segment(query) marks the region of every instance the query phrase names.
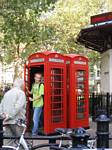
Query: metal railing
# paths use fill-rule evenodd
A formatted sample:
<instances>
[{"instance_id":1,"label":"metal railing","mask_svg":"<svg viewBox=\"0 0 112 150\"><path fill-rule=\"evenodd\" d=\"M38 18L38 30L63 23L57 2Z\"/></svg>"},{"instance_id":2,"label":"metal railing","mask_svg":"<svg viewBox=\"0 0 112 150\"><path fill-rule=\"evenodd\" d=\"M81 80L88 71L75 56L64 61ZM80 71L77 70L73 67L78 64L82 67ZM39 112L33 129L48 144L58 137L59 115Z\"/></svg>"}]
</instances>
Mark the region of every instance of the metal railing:
<instances>
[{"instance_id":1,"label":"metal railing","mask_svg":"<svg viewBox=\"0 0 112 150\"><path fill-rule=\"evenodd\" d=\"M103 94L104 93L99 94L95 94L93 93L89 95L89 102L90 106L89 104L90 108L89 106L90 114L92 117L92 118L94 122L96 117L97 118L100 114L104 113L109 117L111 117L112 113L112 94L107 93Z\"/></svg>"}]
</instances>

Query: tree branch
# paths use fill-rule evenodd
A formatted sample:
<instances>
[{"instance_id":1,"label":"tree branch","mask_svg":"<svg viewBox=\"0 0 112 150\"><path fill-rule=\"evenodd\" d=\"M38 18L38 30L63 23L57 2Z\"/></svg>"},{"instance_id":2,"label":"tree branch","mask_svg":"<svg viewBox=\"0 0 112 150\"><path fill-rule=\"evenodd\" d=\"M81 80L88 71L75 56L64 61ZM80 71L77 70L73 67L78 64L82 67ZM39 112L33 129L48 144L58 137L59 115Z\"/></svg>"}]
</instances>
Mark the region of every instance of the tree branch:
<instances>
[{"instance_id":1,"label":"tree branch","mask_svg":"<svg viewBox=\"0 0 112 150\"><path fill-rule=\"evenodd\" d=\"M19 58L19 49L20 51L19 47L20 49L20 44L18 44L17 47L17 54Z\"/></svg>"}]
</instances>

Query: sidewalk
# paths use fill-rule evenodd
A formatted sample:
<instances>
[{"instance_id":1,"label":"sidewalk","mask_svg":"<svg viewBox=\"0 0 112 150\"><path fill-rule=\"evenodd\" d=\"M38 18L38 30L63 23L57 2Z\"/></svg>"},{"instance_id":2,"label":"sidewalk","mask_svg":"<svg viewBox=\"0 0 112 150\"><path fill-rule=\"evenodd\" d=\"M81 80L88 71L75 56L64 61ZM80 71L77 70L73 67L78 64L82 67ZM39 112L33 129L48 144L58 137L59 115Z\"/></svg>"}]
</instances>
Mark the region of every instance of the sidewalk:
<instances>
[{"instance_id":1,"label":"sidewalk","mask_svg":"<svg viewBox=\"0 0 112 150\"><path fill-rule=\"evenodd\" d=\"M90 137L96 137L97 127L97 122L93 122L91 118L89 119L90 129L87 130L87 133L90 134ZM112 122L110 122L109 125L109 138L111 138L109 141L109 148L112 148Z\"/></svg>"},{"instance_id":2,"label":"sidewalk","mask_svg":"<svg viewBox=\"0 0 112 150\"><path fill-rule=\"evenodd\" d=\"M91 128L87 129L87 132L90 136L92 138L96 137L97 125L97 123L92 121L92 120L90 117L89 120L90 127ZM44 144L49 142L45 140L36 140L34 141L33 142L34 145L43 144L44 142ZM109 133L110 133L109 137L112 137L112 122L110 122L109 125ZM109 140L109 148L112 148L112 140ZM49 150L49 148L40 148L42 149L37 149L40 150ZM59 142L58 140L57 142Z\"/></svg>"}]
</instances>

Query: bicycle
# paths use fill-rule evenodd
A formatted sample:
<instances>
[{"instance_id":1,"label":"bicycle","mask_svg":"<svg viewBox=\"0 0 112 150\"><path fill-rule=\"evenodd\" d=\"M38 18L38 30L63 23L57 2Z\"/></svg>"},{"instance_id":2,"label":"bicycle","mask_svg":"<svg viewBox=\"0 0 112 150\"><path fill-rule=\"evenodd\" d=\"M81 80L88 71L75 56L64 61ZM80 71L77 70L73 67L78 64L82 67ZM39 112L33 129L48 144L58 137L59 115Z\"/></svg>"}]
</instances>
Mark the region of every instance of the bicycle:
<instances>
[{"instance_id":1,"label":"bicycle","mask_svg":"<svg viewBox=\"0 0 112 150\"><path fill-rule=\"evenodd\" d=\"M55 146L51 146L52 149L55 150L74 150L78 149L79 146L79 149L83 149L81 148L86 149L96 149L96 137L94 138L89 138L89 135L87 135L85 129L81 128L78 128L78 131L77 131L79 135L77 135L77 137L80 136L82 136L83 139L83 136L85 134L87 139L88 139L87 142L87 144L84 140L85 144L84 145L83 140L81 142L80 141L78 146L77 144L77 148L74 148L73 143L74 142L73 139L73 135L77 129L71 129L57 128L56 131L64 136L67 135L69 140L71 139L70 145L69 145L65 148L64 149L61 145L62 141L60 142L60 146L59 147ZM81 140L80 137L79 139ZM84 134L82 135L80 134Z\"/></svg>"},{"instance_id":2,"label":"bicycle","mask_svg":"<svg viewBox=\"0 0 112 150\"><path fill-rule=\"evenodd\" d=\"M23 127L23 131L20 137L19 142L18 142L16 147L12 146L2 146L2 149L7 150L19 150L21 145L23 145L21 146L25 149L23 150L33 150L41 148L43 149L44 147L48 147L56 150L57 148L58 150L71 149L72 147L72 140L71 135L74 131L74 129L68 129L66 128L67 129L61 128L57 128L56 131L57 132L62 135L58 136L60 135L58 135L50 137L48 135L47 137L43 136L42 135L41 139L47 139L47 140L52 138L53 139L62 139L58 142L60 143L52 143L40 144L33 146L33 145L31 142L30 144L26 141L24 137L26 129L26 125L24 121L23 123L23 120L19 119L17 122L17 124ZM89 143L88 148L93 148L94 142L93 138L92 140L90 139ZM63 141L65 138L70 142L67 144L63 144ZM41 137L37 138L40 139L40 138Z\"/></svg>"},{"instance_id":3,"label":"bicycle","mask_svg":"<svg viewBox=\"0 0 112 150\"><path fill-rule=\"evenodd\" d=\"M23 150L33 150L46 147L54 146L61 147L59 146L64 147L66 147L66 145L65 145L60 142L59 144L57 143L50 143L40 144L33 146L33 143L32 145L33 141L32 143L28 143L25 138L24 136L25 134L26 129L26 125L24 121L22 119L18 119L16 123L20 126L24 127L23 128L23 131L19 139L19 141L16 145L18 146L13 147L15 146L6 146L6 145L1 147L3 148L1 149L6 150L19 150L21 145L23 145L21 146L25 149ZM49 136L48 136L45 138L45 136L38 137L41 139L44 138L42 139L49 139ZM59 138L59 136L52 136L52 139L54 137L55 138ZM63 135L61 136L60 137L60 138L64 136ZM36 138L34 137L33 137L34 139Z\"/></svg>"},{"instance_id":4,"label":"bicycle","mask_svg":"<svg viewBox=\"0 0 112 150\"><path fill-rule=\"evenodd\" d=\"M18 146L13 147L15 146L5 146L7 145L3 146L2 145L2 149L6 149L9 150L7 149L12 150L19 150L21 145L23 145L21 146L25 149L23 150L27 150L31 149L32 146L30 142L30 144L26 141L24 137L26 129L26 126L25 121L21 120L23 119L19 119L16 121L17 125L18 125L23 127L23 131L21 135L18 143L16 145Z\"/></svg>"}]
</instances>

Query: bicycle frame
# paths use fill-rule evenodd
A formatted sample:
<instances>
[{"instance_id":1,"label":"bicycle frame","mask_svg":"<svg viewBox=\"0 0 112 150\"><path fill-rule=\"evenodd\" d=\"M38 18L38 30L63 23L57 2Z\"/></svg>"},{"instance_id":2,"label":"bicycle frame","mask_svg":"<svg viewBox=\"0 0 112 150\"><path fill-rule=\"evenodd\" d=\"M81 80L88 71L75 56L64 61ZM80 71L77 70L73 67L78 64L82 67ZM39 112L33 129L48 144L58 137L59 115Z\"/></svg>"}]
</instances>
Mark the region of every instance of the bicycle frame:
<instances>
[{"instance_id":1,"label":"bicycle frame","mask_svg":"<svg viewBox=\"0 0 112 150\"><path fill-rule=\"evenodd\" d=\"M23 133L21 136L17 147L11 146L2 146L2 148L10 148L15 150L19 150L20 146L22 145L24 149L25 150L29 150L27 143L24 138L24 137Z\"/></svg>"},{"instance_id":2,"label":"bicycle frame","mask_svg":"<svg viewBox=\"0 0 112 150\"><path fill-rule=\"evenodd\" d=\"M17 150L19 150L21 144L23 146L24 150L29 150L28 146L24 138L24 134L22 134L20 138L19 143L16 149Z\"/></svg>"},{"instance_id":3,"label":"bicycle frame","mask_svg":"<svg viewBox=\"0 0 112 150\"><path fill-rule=\"evenodd\" d=\"M16 150L16 147L10 146L2 146L2 148L9 149Z\"/></svg>"},{"instance_id":4,"label":"bicycle frame","mask_svg":"<svg viewBox=\"0 0 112 150\"><path fill-rule=\"evenodd\" d=\"M1 146L4 148L10 148L15 150L19 150L19 149L21 145L24 149L25 150L29 150L28 144L27 143L25 139L24 140L24 136L26 129L26 125L23 123L21 123L20 126L24 127L23 131L20 137L19 141L17 145L17 147L11 146Z\"/></svg>"},{"instance_id":5,"label":"bicycle frame","mask_svg":"<svg viewBox=\"0 0 112 150\"><path fill-rule=\"evenodd\" d=\"M61 139L59 143L59 148L61 148L63 143L63 139ZM71 148L72 147L72 143L70 139L69 141L68 148ZM67 135L62 133L61 136L62 137L66 136Z\"/></svg>"}]
</instances>

